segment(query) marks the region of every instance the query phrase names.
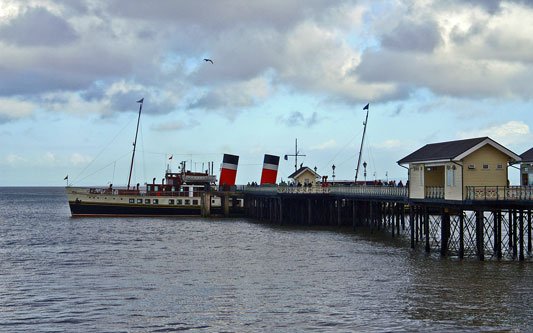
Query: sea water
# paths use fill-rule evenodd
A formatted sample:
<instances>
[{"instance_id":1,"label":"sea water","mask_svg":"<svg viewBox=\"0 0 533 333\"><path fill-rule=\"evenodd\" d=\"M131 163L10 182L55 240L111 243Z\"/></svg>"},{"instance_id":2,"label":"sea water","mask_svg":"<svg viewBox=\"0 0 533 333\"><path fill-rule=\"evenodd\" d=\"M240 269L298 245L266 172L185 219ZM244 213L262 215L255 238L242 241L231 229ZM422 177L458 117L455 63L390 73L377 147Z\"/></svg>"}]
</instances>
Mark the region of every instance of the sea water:
<instances>
[{"instance_id":1,"label":"sea water","mask_svg":"<svg viewBox=\"0 0 533 333\"><path fill-rule=\"evenodd\" d=\"M407 241L391 241L390 236L353 233L345 231L274 226L243 219L164 218L71 218L64 188L0 188L0 332L171 332L185 330L213 332L366 332L533 331L533 263L463 260L427 255L422 250L411 250Z\"/></svg>"}]
</instances>

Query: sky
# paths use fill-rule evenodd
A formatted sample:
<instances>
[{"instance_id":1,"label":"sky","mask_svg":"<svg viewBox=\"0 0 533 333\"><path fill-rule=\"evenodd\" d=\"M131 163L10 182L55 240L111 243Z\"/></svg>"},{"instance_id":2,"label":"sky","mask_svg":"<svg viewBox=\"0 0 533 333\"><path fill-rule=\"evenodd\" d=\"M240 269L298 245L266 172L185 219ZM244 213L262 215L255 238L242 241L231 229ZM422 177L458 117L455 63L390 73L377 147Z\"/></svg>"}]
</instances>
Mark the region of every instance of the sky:
<instances>
[{"instance_id":1,"label":"sky","mask_svg":"<svg viewBox=\"0 0 533 333\"><path fill-rule=\"evenodd\" d=\"M224 152L240 156L236 183L259 182L264 154L281 156L278 181L285 180L295 169L294 157L284 160L285 153L294 155L296 139L300 156L297 162L331 178L335 164L335 180L354 180L363 129L366 103L370 105L362 158L367 164L367 179L406 180L408 172L395 162L428 143L488 136L519 155L533 146L531 107L533 88L533 1L527 0L291 0L246 1L238 0L201 1L177 0L0 0L0 141L0 186L64 186L66 174L72 185L127 185L140 98L144 98L132 183L151 182L153 177L161 180L168 165L174 172L182 160L194 171L204 171L212 161L218 176ZM518 170L510 169L511 184L519 184Z\"/></svg>"}]
</instances>

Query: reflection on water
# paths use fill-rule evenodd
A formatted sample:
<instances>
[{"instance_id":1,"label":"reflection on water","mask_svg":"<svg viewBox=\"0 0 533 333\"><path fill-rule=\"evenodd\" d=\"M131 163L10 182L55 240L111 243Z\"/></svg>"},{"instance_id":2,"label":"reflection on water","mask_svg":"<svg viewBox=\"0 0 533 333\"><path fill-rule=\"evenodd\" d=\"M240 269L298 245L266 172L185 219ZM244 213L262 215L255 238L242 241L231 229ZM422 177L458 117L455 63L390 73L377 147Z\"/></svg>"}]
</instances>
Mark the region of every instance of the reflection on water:
<instances>
[{"instance_id":1,"label":"reflection on water","mask_svg":"<svg viewBox=\"0 0 533 333\"><path fill-rule=\"evenodd\" d=\"M160 332L193 329L209 331L370 331L503 331L515 329L529 331L533 325L532 287L533 271L529 263L445 259L410 250L407 244L383 236L355 234L333 230L275 227L244 220L184 219L76 219L70 218L62 189L0 189L0 331L101 331Z\"/></svg>"}]
</instances>

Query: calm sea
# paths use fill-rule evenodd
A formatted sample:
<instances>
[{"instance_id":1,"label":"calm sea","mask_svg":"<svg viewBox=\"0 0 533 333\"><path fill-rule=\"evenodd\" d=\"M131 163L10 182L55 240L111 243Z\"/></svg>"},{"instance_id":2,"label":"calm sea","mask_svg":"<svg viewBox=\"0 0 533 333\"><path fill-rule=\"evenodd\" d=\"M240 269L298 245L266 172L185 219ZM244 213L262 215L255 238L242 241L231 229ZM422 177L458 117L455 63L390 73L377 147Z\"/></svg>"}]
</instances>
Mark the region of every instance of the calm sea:
<instances>
[{"instance_id":1,"label":"calm sea","mask_svg":"<svg viewBox=\"0 0 533 333\"><path fill-rule=\"evenodd\" d=\"M392 243L389 238L328 230L278 227L241 219L161 218L71 218L63 188L0 188L0 331L58 332L171 332L185 330L213 332L366 332L533 331L533 265L529 263L445 259L410 250L406 242Z\"/></svg>"}]
</instances>

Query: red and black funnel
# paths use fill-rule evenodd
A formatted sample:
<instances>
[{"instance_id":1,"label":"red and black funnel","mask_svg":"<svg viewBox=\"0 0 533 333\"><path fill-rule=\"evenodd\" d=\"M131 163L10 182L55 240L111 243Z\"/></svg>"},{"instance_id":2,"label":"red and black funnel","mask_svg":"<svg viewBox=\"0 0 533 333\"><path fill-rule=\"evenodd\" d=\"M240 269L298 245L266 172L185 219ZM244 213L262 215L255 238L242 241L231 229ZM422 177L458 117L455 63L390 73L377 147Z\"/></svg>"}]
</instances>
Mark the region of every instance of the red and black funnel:
<instances>
[{"instance_id":1,"label":"red and black funnel","mask_svg":"<svg viewBox=\"0 0 533 333\"><path fill-rule=\"evenodd\" d=\"M223 159L222 167L220 176L219 185L226 185L231 186L235 185L239 156L228 154L224 154Z\"/></svg>"},{"instance_id":2,"label":"red and black funnel","mask_svg":"<svg viewBox=\"0 0 533 333\"><path fill-rule=\"evenodd\" d=\"M260 184L275 184L276 182L279 163L280 157L272 155L265 154Z\"/></svg>"}]
</instances>

